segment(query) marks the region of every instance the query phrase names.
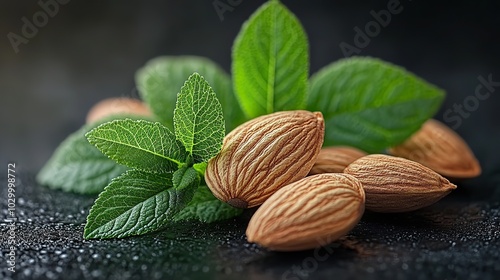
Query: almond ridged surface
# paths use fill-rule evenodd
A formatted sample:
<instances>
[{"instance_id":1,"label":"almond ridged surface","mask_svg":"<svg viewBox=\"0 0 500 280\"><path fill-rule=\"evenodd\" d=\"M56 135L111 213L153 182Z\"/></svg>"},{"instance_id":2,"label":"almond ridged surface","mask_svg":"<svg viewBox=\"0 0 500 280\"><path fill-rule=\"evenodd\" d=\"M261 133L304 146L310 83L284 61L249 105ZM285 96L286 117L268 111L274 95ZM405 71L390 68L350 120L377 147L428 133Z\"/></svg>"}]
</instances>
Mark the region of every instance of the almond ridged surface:
<instances>
[{"instance_id":1,"label":"almond ridged surface","mask_svg":"<svg viewBox=\"0 0 500 280\"><path fill-rule=\"evenodd\" d=\"M126 114L131 114L139 116L151 117L152 114L148 107L141 101L136 99L124 97L120 97L118 98L110 98L102 100L97 103L91 108L87 114L86 119L87 124L96 122L105 118L109 116L115 115Z\"/></svg>"},{"instance_id":2,"label":"almond ridged surface","mask_svg":"<svg viewBox=\"0 0 500 280\"><path fill-rule=\"evenodd\" d=\"M418 131L403 143L388 150L390 154L416 161L424 165L445 176L453 178L468 178L475 177L481 174L481 169L480 164L467 144L460 136L447 126L436 120L431 120L426 121L419 131Z\"/></svg>"},{"instance_id":3,"label":"almond ridged surface","mask_svg":"<svg viewBox=\"0 0 500 280\"><path fill-rule=\"evenodd\" d=\"M457 187L445 178L429 168L419 163L403 158L379 154L373 154L361 158L355 161L344 169L344 173L352 175L358 179L362 183L366 196L366 209L377 212L404 212L411 211L428 206L436 202L451 192L451 191Z\"/></svg>"},{"instance_id":4,"label":"almond ridged surface","mask_svg":"<svg viewBox=\"0 0 500 280\"><path fill-rule=\"evenodd\" d=\"M248 241L257 243L272 250L281 251L295 251L309 249L324 246L349 232L358 222L364 211L365 195L361 184L357 179L350 175L338 173L327 173L307 177L283 187L274 194L257 210L250 220L246 233Z\"/></svg>"},{"instance_id":5,"label":"almond ridged surface","mask_svg":"<svg viewBox=\"0 0 500 280\"><path fill-rule=\"evenodd\" d=\"M311 175L325 173L342 173L345 168L351 163L359 158L368 155L365 152L353 147L343 146L335 146L333 147L325 147L321 149L311 170L308 175Z\"/></svg>"},{"instance_id":6,"label":"almond ridged surface","mask_svg":"<svg viewBox=\"0 0 500 280\"><path fill-rule=\"evenodd\" d=\"M261 204L276 191L289 183L294 182L306 176L313 165L323 143L324 133L324 121L321 113L299 110L278 112L256 118L241 125L227 135L224 139L223 146L220 153L209 161L205 173L205 180L214 195L221 200L240 208L250 208Z\"/></svg>"}]
</instances>

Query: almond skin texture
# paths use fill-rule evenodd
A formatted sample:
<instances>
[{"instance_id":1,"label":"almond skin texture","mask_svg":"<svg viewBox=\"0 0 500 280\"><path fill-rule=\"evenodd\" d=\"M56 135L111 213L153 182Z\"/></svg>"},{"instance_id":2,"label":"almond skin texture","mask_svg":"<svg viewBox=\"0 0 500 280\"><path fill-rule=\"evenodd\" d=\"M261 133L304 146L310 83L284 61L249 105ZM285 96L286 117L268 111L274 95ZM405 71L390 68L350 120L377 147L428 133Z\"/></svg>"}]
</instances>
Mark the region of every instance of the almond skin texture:
<instances>
[{"instance_id":1,"label":"almond skin texture","mask_svg":"<svg viewBox=\"0 0 500 280\"><path fill-rule=\"evenodd\" d=\"M366 209L375 212L404 212L411 211L428 206L436 202L451 192L456 186L434 171L426 167L421 164L407 159L379 154L374 154L360 158L349 165L343 172L352 175L358 179L362 183L366 196Z\"/></svg>"},{"instance_id":2,"label":"almond skin texture","mask_svg":"<svg viewBox=\"0 0 500 280\"><path fill-rule=\"evenodd\" d=\"M368 155L365 152L353 147L343 146L337 146L333 147L325 147L321 149L316 159L316 161L309 174L310 175L325 173L342 173L345 168L351 163L359 158Z\"/></svg>"},{"instance_id":3,"label":"almond skin texture","mask_svg":"<svg viewBox=\"0 0 500 280\"><path fill-rule=\"evenodd\" d=\"M336 173L326 173L307 177L280 189L267 200L255 213L249 223L246 233L248 241L257 243L272 250L281 251L294 251L310 249L324 246L348 233L358 222L364 211L365 195L361 183L354 177L346 174Z\"/></svg>"},{"instance_id":4,"label":"almond skin texture","mask_svg":"<svg viewBox=\"0 0 500 280\"><path fill-rule=\"evenodd\" d=\"M224 139L222 148L219 154L208 162L205 174L205 180L212 193L219 199L239 208L248 208L260 205L270 196L283 186L301 179L307 175L314 163L317 155L322 146L324 134L324 121L321 113L298 110L278 112L256 118L241 125L228 134Z\"/></svg>"},{"instance_id":5,"label":"almond skin texture","mask_svg":"<svg viewBox=\"0 0 500 280\"><path fill-rule=\"evenodd\" d=\"M471 150L463 139L451 129L439 121L430 119L426 122L420 130L403 143L388 150L389 153L393 155L406 158L420 163L447 177L454 178L469 178L481 175L481 166Z\"/></svg>"},{"instance_id":6,"label":"almond skin texture","mask_svg":"<svg viewBox=\"0 0 500 280\"><path fill-rule=\"evenodd\" d=\"M89 124L103 119L109 116L123 114L133 114L139 116L144 116L148 117L153 116L149 109L144 103L139 100L125 97L121 97L119 98L111 98L105 99L95 104L89 111L86 118L86 123Z\"/></svg>"}]
</instances>

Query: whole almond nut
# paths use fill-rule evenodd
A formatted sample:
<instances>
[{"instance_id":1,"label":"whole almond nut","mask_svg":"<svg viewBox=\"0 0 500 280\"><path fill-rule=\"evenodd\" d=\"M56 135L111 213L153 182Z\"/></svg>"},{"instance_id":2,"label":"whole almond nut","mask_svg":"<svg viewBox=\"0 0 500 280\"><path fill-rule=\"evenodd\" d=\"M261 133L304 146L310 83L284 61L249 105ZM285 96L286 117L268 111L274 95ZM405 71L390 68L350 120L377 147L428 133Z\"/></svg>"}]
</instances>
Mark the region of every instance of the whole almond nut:
<instances>
[{"instance_id":1,"label":"whole almond nut","mask_svg":"<svg viewBox=\"0 0 500 280\"><path fill-rule=\"evenodd\" d=\"M131 114L135 115L140 116L150 117L152 114L148 107L144 103L139 100L131 98L123 97L118 98L110 98L102 100L94 105L87 114L86 121L87 124L96 122L105 118L109 116L123 114Z\"/></svg>"},{"instance_id":2,"label":"whole almond nut","mask_svg":"<svg viewBox=\"0 0 500 280\"><path fill-rule=\"evenodd\" d=\"M335 146L333 147L325 147L321 149L311 170L308 175L311 175L325 173L342 173L347 166L354 161L359 158L368 155L365 152L353 147L343 146Z\"/></svg>"},{"instance_id":3,"label":"whole almond nut","mask_svg":"<svg viewBox=\"0 0 500 280\"><path fill-rule=\"evenodd\" d=\"M366 196L366 209L377 212L404 212L411 211L428 206L436 202L451 192L456 186L437 173L419 163L407 159L379 154L374 154L360 158L349 165L343 172L352 175L358 179L362 183Z\"/></svg>"},{"instance_id":4,"label":"whole almond nut","mask_svg":"<svg viewBox=\"0 0 500 280\"><path fill-rule=\"evenodd\" d=\"M338 173L326 173L307 177L280 189L267 200L254 214L249 223L246 233L248 241L257 243L272 250L283 251L295 251L315 248L323 246L346 234L356 225L363 214L364 210L365 195L361 184L357 179L350 175Z\"/></svg>"},{"instance_id":5,"label":"whole almond nut","mask_svg":"<svg viewBox=\"0 0 500 280\"><path fill-rule=\"evenodd\" d=\"M464 140L456 133L445 125L438 121L430 119L413 135L403 143L388 150L389 153L396 156L407 158L420 163L447 177L456 178L469 178L478 176L481 172L480 164Z\"/></svg>"},{"instance_id":6,"label":"whole almond nut","mask_svg":"<svg viewBox=\"0 0 500 280\"><path fill-rule=\"evenodd\" d=\"M214 195L219 199L227 202L234 207L245 208L253 207L261 204L276 191L289 183L294 182L306 176L310 170L323 143L324 131L324 122L321 112L314 113L302 110L278 112L256 118L241 125L228 134L224 139L221 151L217 156L209 160L205 173L205 180Z\"/></svg>"}]
</instances>

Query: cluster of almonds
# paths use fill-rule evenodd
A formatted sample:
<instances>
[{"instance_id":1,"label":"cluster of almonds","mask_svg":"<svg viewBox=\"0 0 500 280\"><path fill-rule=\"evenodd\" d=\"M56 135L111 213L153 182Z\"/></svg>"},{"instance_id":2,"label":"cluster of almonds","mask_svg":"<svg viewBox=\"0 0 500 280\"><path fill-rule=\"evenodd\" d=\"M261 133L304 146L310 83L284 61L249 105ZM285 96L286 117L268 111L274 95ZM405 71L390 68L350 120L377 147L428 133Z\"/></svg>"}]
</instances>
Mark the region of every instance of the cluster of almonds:
<instances>
[{"instance_id":1,"label":"cluster of almonds","mask_svg":"<svg viewBox=\"0 0 500 280\"><path fill-rule=\"evenodd\" d=\"M321 113L298 110L280 112L258 117L239 126L225 137L221 152L208 162L205 177L206 183L217 198L239 208L249 208L261 205L250 220L246 233L248 241L257 243L273 250L290 251L309 249L325 245L321 240L333 241L349 232L358 222L366 209L377 212L406 212L432 205L457 187L442 176L458 179L478 176L481 172L480 166L467 144L452 130L435 120L428 120L422 128L405 142L388 150L389 155L377 154L370 155L353 147L322 147L324 136L324 121ZM112 115L129 114L148 117L152 115L146 105L139 100L123 97L106 99L94 105L87 115L86 123L93 123Z\"/></svg>"},{"instance_id":2,"label":"cluster of almonds","mask_svg":"<svg viewBox=\"0 0 500 280\"><path fill-rule=\"evenodd\" d=\"M350 147L332 147L322 148L324 136L324 121L321 113L298 110L279 112L259 117L242 124L225 137L221 152L208 162L205 177L206 183L217 198L239 208L249 208L261 205L250 220L246 233L249 242L254 242L273 250L290 251L309 249L322 246L320 240L335 240L349 232L358 222L366 209L378 212L403 212L415 210L433 204L457 187L441 175L456 178L476 177L482 170L466 143L450 129L434 120L429 120L420 130L404 143L387 151L392 155L374 154L370 155Z\"/></svg>"}]
</instances>

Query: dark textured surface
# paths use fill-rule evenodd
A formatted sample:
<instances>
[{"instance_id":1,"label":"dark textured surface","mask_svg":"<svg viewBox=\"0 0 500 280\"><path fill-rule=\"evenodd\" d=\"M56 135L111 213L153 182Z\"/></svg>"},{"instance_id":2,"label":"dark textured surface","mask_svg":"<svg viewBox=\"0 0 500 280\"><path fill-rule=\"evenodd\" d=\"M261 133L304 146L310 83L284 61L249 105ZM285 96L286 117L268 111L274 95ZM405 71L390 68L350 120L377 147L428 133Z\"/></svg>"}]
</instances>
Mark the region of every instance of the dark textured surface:
<instances>
[{"instance_id":1,"label":"dark textured surface","mask_svg":"<svg viewBox=\"0 0 500 280\"><path fill-rule=\"evenodd\" d=\"M384 214L366 213L357 227L345 238L318 250L287 253L270 252L245 241L245 229L252 210L236 219L208 225L195 223L182 224L155 234L118 240L83 240L82 235L86 215L95 198L54 191L35 184L31 176L20 176L17 181L16 193L18 222L16 231L17 251L16 275L8 272L5 260L7 236L6 217L6 190L2 188L0 242L2 246L1 279L226 279L495 279L500 273L500 202L472 199L467 191L458 191L431 207L407 214Z\"/></svg>"}]
</instances>

